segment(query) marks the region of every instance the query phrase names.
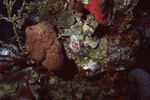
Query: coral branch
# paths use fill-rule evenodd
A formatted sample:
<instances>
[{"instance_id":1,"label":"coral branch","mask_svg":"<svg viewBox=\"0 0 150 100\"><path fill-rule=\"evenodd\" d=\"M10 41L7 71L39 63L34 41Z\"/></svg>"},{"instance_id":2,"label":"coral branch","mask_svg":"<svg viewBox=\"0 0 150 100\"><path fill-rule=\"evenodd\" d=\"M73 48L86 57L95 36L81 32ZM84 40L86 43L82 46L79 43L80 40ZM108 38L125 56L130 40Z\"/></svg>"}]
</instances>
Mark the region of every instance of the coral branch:
<instances>
[{"instance_id":1,"label":"coral branch","mask_svg":"<svg viewBox=\"0 0 150 100\"><path fill-rule=\"evenodd\" d=\"M4 4L7 9L8 17L4 17L1 13L0 15L0 19L3 19L11 23L12 23L14 32L16 36L19 47L23 52L23 45L22 45L18 35L17 28L19 28L20 29L24 22L26 17L27 17L27 14L24 13L23 15L22 12L24 8L26 3L25 4L25 0L23 1L21 9L16 12L18 12L17 15L15 13L12 17L11 13L12 15L12 9L16 1L17 0L11 1L13 0L7 1L9 0L4 0L3 4Z\"/></svg>"},{"instance_id":2,"label":"coral branch","mask_svg":"<svg viewBox=\"0 0 150 100\"><path fill-rule=\"evenodd\" d=\"M24 77L27 89L29 96L33 99L31 100L36 100L36 99L31 90L29 86L28 77L26 76Z\"/></svg>"}]
</instances>

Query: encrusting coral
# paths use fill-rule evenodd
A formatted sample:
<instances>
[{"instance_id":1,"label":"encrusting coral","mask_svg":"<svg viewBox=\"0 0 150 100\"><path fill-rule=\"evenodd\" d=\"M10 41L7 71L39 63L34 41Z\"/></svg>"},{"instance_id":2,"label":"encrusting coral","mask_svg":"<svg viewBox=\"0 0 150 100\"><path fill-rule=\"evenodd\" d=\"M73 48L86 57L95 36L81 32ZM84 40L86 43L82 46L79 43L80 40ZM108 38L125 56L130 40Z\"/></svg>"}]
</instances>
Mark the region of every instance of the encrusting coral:
<instances>
[{"instance_id":1,"label":"encrusting coral","mask_svg":"<svg viewBox=\"0 0 150 100\"><path fill-rule=\"evenodd\" d=\"M27 27L25 31L26 33L27 38L26 41L26 46L27 50L31 53L31 58L33 58L35 59L37 63L42 63L43 67L44 67L51 71L52 70L59 68L63 63L63 62L62 45L60 41L57 39L57 35L55 31L51 25L46 22L41 22L43 23L39 23L39 24Z\"/></svg>"},{"instance_id":2,"label":"encrusting coral","mask_svg":"<svg viewBox=\"0 0 150 100\"><path fill-rule=\"evenodd\" d=\"M107 25L107 21L108 22L111 15L109 12L108 12L103 13L105 12L102 13L101 9L102 11L102 7L103 3L102 5L103 2L99 0L91 0L89 4L84 6L86 9L90 9L89 10L92 14L93 12L96 20L97 21L103 25L105 25L103 26Z\"/></svg>"}]
</instances>

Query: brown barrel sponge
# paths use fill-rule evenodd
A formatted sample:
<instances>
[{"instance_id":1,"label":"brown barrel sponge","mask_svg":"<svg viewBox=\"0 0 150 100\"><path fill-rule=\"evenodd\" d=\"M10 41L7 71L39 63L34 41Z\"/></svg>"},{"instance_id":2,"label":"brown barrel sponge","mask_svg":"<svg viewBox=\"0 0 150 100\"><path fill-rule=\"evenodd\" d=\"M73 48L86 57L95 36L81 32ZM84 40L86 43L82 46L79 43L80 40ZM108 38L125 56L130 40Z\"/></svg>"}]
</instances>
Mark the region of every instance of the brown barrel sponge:
<instances>
[{"instance_id":1,"label":"brown barrel sponge","mask_svg":"<svg viewBox=\"0 0 150 100\"><path fill-rule=\"evenodd\" d=\"M41 63L43 66L44 67L51 71L57 69L61 67L63 63L63 59L62 44L57 38L57 35L54 29L53 30L53 26L46 22L44 22L31 26L27 27L25 31L26 35L26 48L31 54L31 58L33 58L35 59L37 63Z\"/></svg>"}]
</instances>

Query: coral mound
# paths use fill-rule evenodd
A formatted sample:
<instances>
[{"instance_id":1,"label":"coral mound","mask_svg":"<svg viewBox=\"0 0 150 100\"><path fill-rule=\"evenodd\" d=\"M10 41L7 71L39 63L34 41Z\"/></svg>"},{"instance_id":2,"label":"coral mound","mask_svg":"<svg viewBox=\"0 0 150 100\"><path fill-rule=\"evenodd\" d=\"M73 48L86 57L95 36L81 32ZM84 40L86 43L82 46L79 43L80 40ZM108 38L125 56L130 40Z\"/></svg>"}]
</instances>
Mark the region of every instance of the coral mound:
<instances>
[{"instance_id":1,"label":"coral mound","mask_svg":"<svg viewBox=\"0 0 150 100\"><path fill-rule=\"evenodd\" d=\"M25 29L27 39L26 40L26 46L27 50L31 53L31 58L33 58L35 59L37 63L42 63L43 67L44 67L51 71L52 70L53 70L57 69L61 67L63 63L63 59L62 46L61 42L57 39L57 35L54 29L52 28L54 27L46 22L41 22L43 23L39 23L39 24L27 27L26 30Z\"/></svg>"},{"instance_id":2,"label":"coral mound","mask_svg":"<svg viewBox=\"0 0 150 100\"><path fill-rule=\"evenodd\" d=\"M149 92L150 88L150 74L144 70L140 68L137 68L135 69L128 74L129 80L129 81L137 83L139 85L138 89L140 98L142 98L139 100L150 100L150 90Z\"/></svg>"}]
</instances>

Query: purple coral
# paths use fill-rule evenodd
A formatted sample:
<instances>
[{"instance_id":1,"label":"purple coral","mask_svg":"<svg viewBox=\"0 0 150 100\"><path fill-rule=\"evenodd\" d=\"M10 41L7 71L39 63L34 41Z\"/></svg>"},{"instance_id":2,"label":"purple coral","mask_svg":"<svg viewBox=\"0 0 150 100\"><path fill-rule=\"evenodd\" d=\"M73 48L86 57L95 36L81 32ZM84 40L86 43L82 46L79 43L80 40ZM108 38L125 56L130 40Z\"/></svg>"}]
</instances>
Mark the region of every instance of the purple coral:
<instances>
[{"instance_id":1,"label":"purple coral","mask_svg":"<svg viewBox=\"0 0 150 100\"><path fill-rule=\"evenodd\" d=\"M69 46L73 52L77 52L80 51L80 43L78 39L77 41L77 37L74 35L73 34L70 38L70 42Z\"/></svg>"},{"instance_id":2,"label":"purple coral","mask_svg":"<svg viewBox=\"0 0 150 100\"><path fill-rule=\"evenodd\" d=\"M150 100L150 74L146 72L142 69L141 68L137 68L135 69L128 74L129 80L133 82L135 82L139 85L140 85L138 89L139 91L140 96L140 100Z\"/></svg>"}]
</instances>

